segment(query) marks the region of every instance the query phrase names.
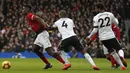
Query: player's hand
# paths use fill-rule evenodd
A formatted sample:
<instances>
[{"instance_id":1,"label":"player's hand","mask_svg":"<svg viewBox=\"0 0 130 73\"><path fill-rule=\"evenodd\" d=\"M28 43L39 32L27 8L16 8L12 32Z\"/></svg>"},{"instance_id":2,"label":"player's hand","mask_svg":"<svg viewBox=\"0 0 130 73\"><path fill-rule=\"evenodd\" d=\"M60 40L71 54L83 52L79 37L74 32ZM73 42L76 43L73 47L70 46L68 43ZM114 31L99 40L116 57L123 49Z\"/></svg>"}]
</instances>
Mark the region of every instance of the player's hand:
<instances>
[{"instance_id":1,"label":"player's hand","mask_svg":"<svg viewBox=\"0 0 130 73\"><path fill-rule=\"evenodd\" d=\"M88 43L87 42L88 47L91 43L92 42L88 36L87 35L86 39Z\"/></svg>"},{"instance_id":2,"label":"player's hand","mask_svg":"<svg viewBox=\"0 0 130 73\"><path fill-rule=\"evenodd\" d=\"M87 44L89 46L90 45L92 41L90 39Z\"/></svg>"},{"instance_id":3,"label":"player's hand","mask_svg":"<svg viewBox=\"0 0 130 73\"><path fill-rule=\"evenodd\" d=\"M50 27L50 25L46 23L46 26L49 27Z\"/></svg>"},{"instance_id":4,"label":"player's hand","mask_svg":"<svg viewBox=\"0 0 130 73\"><path fill-rule=\"evenodd\" d=\"M90 41L90 39L87 35L86 40L89 41Z\"/></svg>"}]
</instances>

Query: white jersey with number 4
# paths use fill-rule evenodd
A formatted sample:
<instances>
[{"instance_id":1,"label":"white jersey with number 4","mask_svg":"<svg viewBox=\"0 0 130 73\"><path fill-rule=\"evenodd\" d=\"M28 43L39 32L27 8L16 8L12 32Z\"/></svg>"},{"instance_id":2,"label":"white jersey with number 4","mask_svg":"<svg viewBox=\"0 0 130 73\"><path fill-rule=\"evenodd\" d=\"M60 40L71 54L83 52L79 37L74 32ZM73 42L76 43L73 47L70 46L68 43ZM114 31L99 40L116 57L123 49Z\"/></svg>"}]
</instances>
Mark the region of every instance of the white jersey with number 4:
<instances>
[{"instance_id":1,"label":"white jersey with number 4","mask_svg":"<svg viewBox=\"0 0 130 73\"><path fill-rule=\"evenodd\" d=\"M104 12L97 14L93 19L94 24L94 28L98 31L100 41L101 40L106 40L110 39L115 38L115 35L113 31L112 30L112 26L113 22L114 24L118 24L117 23L116 19L112 13L108 12Z\"/></svg>"},{"instance_id":2,"label":"white jersey with number 4","mask_svg":"<svg viewBox=\"0 0 130 73\"><path fill-rule=\"evenodd\" d=\"M74 24L73 20L69 18L61 18L55 22L53 26L53 27L57 27L62 37L62 41L63 40L72 36L73 36L77 35L75 34L73 28L75 27Z\"/></svg>"}]
</instances>

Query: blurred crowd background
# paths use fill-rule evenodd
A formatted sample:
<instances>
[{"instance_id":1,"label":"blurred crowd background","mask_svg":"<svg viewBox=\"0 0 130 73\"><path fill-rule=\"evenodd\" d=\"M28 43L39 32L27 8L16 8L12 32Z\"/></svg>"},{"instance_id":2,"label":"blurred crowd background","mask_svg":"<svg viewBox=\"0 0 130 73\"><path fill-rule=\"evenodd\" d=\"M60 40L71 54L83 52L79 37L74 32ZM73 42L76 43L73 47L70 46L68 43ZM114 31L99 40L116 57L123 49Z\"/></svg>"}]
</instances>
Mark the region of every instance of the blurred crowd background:
<instances>
[{"instance_id":1,"label":"blurred crowd background","mask_svg":"<svg viewBox=\"0 0 130 73\"><path fill-rule=\"evenodd\" d=\"M63 9L64 9L67 11L68 17L69 17L74 20L74 23L76 27L76 33L78 36L80 40L86 48L86 49L90 54L91 56L96 57L102 57L103 54L102 51L101 43L98 40L92 43L92 45L88 46L86 45L87 41L86 42L85 37L91 32L92 28L92 20L95 14L96 14L94 10L95 9L94 4L101 1L102 2L106 5L105 6L106 10L112 12L119 21L119 25L121 33L121 40L123 45L127 45L129 42L128 38L125 37L129 34L125 34L126 30L126 25L130 25L125 23L125 20L129 20L130 18L130 0L0 0L0 52L24 52L26 49L28 52L32 52L31 50L33 42L35 38L35 34L30 28L27 24L26 17L22 11L24 5L26 4L30 4L32 7L32 9L31 9L34 13L38 13L42 14L43 19L50 25L53 25L54 22L59 19L58 14L59 11ZM57 30L56 32L51 32L50 35L50 39L52 43L54 49L57 49L57 47L60 41L60 35ZM125 47L127 56L129 56L130 57L129 47ZM73 49L72 49L75 54L76 54L75 50Z\"/></svg>"}]
</instances>

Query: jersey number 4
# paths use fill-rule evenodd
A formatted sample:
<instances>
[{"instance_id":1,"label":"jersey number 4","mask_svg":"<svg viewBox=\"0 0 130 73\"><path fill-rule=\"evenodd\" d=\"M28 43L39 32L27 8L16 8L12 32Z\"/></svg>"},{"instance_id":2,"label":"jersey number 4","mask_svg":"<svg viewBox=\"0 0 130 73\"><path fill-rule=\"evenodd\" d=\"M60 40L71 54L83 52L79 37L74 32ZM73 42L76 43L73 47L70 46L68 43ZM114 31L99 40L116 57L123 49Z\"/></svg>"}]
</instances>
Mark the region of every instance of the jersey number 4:
<instances>
[{"instance_id":1,"label":"jersey number 4","mask_svg":"<svg viewBox=\"0 0 130 73\"><path fill-rule=\"evenodd\" d=\"M110 26L109 21L110 23L110 18L108 17L103 18L105 19L101 18L97 21L100 22L101 22L100 27L101 28L106 26ZM106 23L107 24L104 23L105 21Z\"/></svg>"},{"instance_id":2,"label":"jersey number 4","mask_svg":"<svg viewBox=\"0 0 130 73\"><path fill-rule=\"evenodd\" d=\"M62 26L63 27L67 28L68 25L66 25L68 24L64 22L66 21L63 21Z\"/></svg>"}]
</instances>

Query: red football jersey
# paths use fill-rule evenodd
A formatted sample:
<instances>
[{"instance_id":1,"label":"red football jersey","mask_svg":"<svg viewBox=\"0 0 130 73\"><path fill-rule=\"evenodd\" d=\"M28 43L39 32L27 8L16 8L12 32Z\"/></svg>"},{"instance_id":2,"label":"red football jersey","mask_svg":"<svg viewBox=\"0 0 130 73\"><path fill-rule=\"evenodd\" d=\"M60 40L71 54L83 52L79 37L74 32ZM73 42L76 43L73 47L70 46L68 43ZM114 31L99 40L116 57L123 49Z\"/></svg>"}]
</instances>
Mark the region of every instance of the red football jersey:
<instances>
[{"instance_id":1,"label":"red football jersey","mask_svg":"<svg viewBox=\"0 0 130 73\"><path fill-rule=\"evenodd\" d=\"M42 28L43 30L43 28L39 22L35 20L36 16L37 15L35 15L30 12L29 12L27 16L28 24L28 26L29 24L34 32L39 32Z\"/></svg>"}]
</instances>

